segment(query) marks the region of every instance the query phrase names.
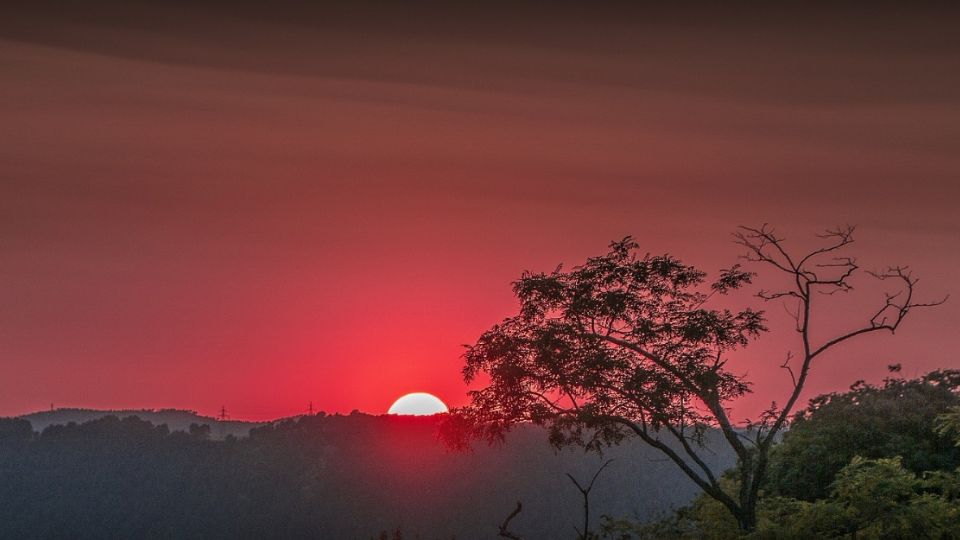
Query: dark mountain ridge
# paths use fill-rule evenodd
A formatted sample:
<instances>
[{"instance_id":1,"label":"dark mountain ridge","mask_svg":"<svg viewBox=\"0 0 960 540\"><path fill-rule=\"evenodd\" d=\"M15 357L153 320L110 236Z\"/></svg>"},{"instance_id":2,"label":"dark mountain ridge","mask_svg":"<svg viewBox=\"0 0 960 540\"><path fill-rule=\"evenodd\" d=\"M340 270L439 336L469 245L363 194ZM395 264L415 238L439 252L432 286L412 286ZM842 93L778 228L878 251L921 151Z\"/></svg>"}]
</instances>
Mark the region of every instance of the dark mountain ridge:
<instances>
[{"instance_id":1,"label":"dark mountain ridge","mask_svg":"<svg viewBox=\"0 0 960 540\"><path fill-rule=\"evenodd\" d=\"M591 497L592 516L652 518L690 501L699 490L657 452L634 440L606 450L602 457L575 449L556 451L548 445L545 431L535 426L523 426L509 434L505 446L478 446L468 453L452 453L437 439L438 417L412 417L323 414L273 422L251 429L248 437L212 441L209 429L196 426L181 432L131 416L109 416L79 424L48 425L38 434L22 419L0 420L0 537L45 538L68 536L74 538L128 537L149 538L371 538L383 531L403 530L404 538L479 539L497 537L497 526L520 499L525 510L510 525L527 539L572 537L581 517L582 498L565 474L586 481L607 458L614 460L597 482ZM720 470L734 463L714 433L707 433L708 460Z\"/></svg>"},{"instance_id":2,"label":"dark mountain ridge","mask_svg":"<svg viewBox=\"0 0 960 540\"><path fill-rule=\"evenodd\" d=\"M220 420L216 418L201 415L195 411L179 409L141 409L105 410L74 408L58 408L47 411L41 411L20 416L20 418L30 421L35 431L41 432L50 425L66 425L72 422L78 424L102 418L106 416L115 416L121 419L134 416L157 425L166 424L171 431L189 431L190 424L207 425L211 426L211 438L221 439L229 435L237 437L246 437L251 429L265 425L265 422L255 422L236 420Z\"/></svg>"}]
</instances>

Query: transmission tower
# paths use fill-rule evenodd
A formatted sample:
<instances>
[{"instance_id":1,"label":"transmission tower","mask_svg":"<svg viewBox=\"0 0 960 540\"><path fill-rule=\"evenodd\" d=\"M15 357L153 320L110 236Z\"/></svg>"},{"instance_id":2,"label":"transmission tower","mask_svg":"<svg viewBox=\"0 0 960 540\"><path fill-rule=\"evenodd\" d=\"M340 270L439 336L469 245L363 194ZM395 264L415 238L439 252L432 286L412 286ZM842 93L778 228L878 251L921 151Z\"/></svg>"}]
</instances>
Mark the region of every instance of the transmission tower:
<instances>
[{"instance_id":1,"label":"transmission tower","mask_svg":"<svg viewBox=\"0 0 960 540\"><path fill-rule=\"evenodd\" d=\"M229 418L225 406L222 406L219 414L218 418L221 422L226 420Z\"/></svg>"},{"instance_id":2,"label":"transmission tower","mask_svg":"<svg viewBox=\"0 0 960 540\"><path fill-rule=\"evenodd\" d=\"M309 415L312 416L314 415L314 408L313 403L311 400L309 403Z\"/></svg>"}]
</instances>

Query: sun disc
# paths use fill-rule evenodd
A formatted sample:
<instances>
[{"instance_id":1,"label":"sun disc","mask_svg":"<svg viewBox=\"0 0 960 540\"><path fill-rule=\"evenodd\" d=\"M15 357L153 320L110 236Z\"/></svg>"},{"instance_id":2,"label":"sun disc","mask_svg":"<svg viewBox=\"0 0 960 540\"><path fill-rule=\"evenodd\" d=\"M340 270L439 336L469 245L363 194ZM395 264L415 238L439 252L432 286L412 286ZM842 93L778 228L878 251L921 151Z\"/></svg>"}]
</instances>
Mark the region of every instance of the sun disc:
<instances>
[{"instance_id":1,"label":"sun disc","mask_svg":"<svg viewBox=\"0 0 960 540\"><path fill-rule=\"evenodd\" d=\"M401 415L416 415L418 416L439 414L448 412L447 406L438 398L429 393L419 392L415 392L403 396L396 400L388 410L388 414Z\"/></svg>"}]
</instances>

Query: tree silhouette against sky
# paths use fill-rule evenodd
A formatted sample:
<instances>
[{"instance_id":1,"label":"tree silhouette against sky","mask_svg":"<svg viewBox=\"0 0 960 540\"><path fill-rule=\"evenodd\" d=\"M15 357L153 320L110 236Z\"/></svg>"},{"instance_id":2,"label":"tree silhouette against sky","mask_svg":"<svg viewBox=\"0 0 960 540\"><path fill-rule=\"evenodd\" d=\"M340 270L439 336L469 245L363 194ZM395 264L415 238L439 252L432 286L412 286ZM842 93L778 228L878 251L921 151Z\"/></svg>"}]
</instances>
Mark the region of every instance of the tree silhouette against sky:
<instances>
[{"instance_id":1,"label":"tree silhouette against sky","mask_svg":"<svg viewBox=\"0 0 960 540\"><path fill-rule=\"evenodd\" d=\"M788 284L780 290L760 290L756 296L765 301L784 300L793 306L800 353L789 353L782 366L789 372L793 385L782 406L775 404L745 426L735 424L727 414L730 402L750 391L750 381L727 368L728 355L768 331L763 311L748 307L738 310L713 307L718 297L751 284L755 275L738 264L720 272L716 280L708 284L706 273L669 255L639 255L637 243L631 237L611 244L610 251L566 272L560 267L550 273L525 272L512 288L520 303L519 312L494 326L465 351L464 379L470 384L482 374L490 378L486 387L470 392L472 403L453 412L443 432L453 446L468 445L473 438L500 442L513 425L529 421L549 427L550 441L557 446L576 445L595 450L634 435L663 453L708 495L722 503L733 515L743 531L755 528L758 492L768 467L769 453L802 392L814 361L843 342L881 332L895 332L913 309L937 305L945 301L919 302L913 297L916 280L905 266L867 273L880 281L897 283L898 291L885 294L882 303L859 328L814 341L810 330L822 307L818 297L851 291L850 280L860 269L855 259L844 254L853 239L853 227L836 228L818 236L821 246L805 253L792 253L770 226L756 228L743 227L735 234L736 242L745 249L745 260L785 274ZM714 428L737 455L738 493L730 494L720 487L720 471L712 470L702 456L704 436Z\"/></svg>"}]
</instances>

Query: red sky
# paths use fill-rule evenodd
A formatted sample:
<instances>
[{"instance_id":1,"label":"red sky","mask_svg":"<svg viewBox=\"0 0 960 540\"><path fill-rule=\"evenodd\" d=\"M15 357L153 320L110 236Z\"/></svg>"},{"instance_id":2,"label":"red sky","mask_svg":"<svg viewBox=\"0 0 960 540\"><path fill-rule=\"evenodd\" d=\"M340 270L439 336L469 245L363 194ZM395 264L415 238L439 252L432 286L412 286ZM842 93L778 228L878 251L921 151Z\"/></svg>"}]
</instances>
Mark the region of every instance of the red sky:
<instances>
[{"instance_id":1,"label":"red sky","mask_svg":"<svg viewBox=\"0 0 960 540\"><path fill-rule=\"evenodd\" d=\"M56 406L192 408L211 415L223 405L237 417L261 419L304 412L310 400L319 410L384 412L395 398L410 391L433 392L453 407L464 402L460 348L515 309L509 285L524 269L545 270L603 252L608 242L632 233L651 253L667 251L710 270L731 264L738 252L728 236L737 225L769 222L797 240L840 222L861 226L855 252L867 267L909 262L921 278L920 294L955 293L960 251L960 42L951 13L854 7L821 12L704 11L693 4L674 12L624 11L612 5L576 12L534 3L522 10L491 3L486 12L368 4L351 10L286 6L267 13L233 4L164 3L162 7L101 2L47 9L4 3L0 21L0 416ZM807 396L883 377L887 363L901 362L908 376L938 367L960 367L959 298L935 311L915 314L897 335L846 348L817 365ZM747 415L782 394L789 377L778 367L794 336L788 331L767 337L737 359L757 388L737 409ZM784 330L783 310L768 305L777 329ZM831 325L860 322L832 310Z\"/></svg>"}]
</instances>

